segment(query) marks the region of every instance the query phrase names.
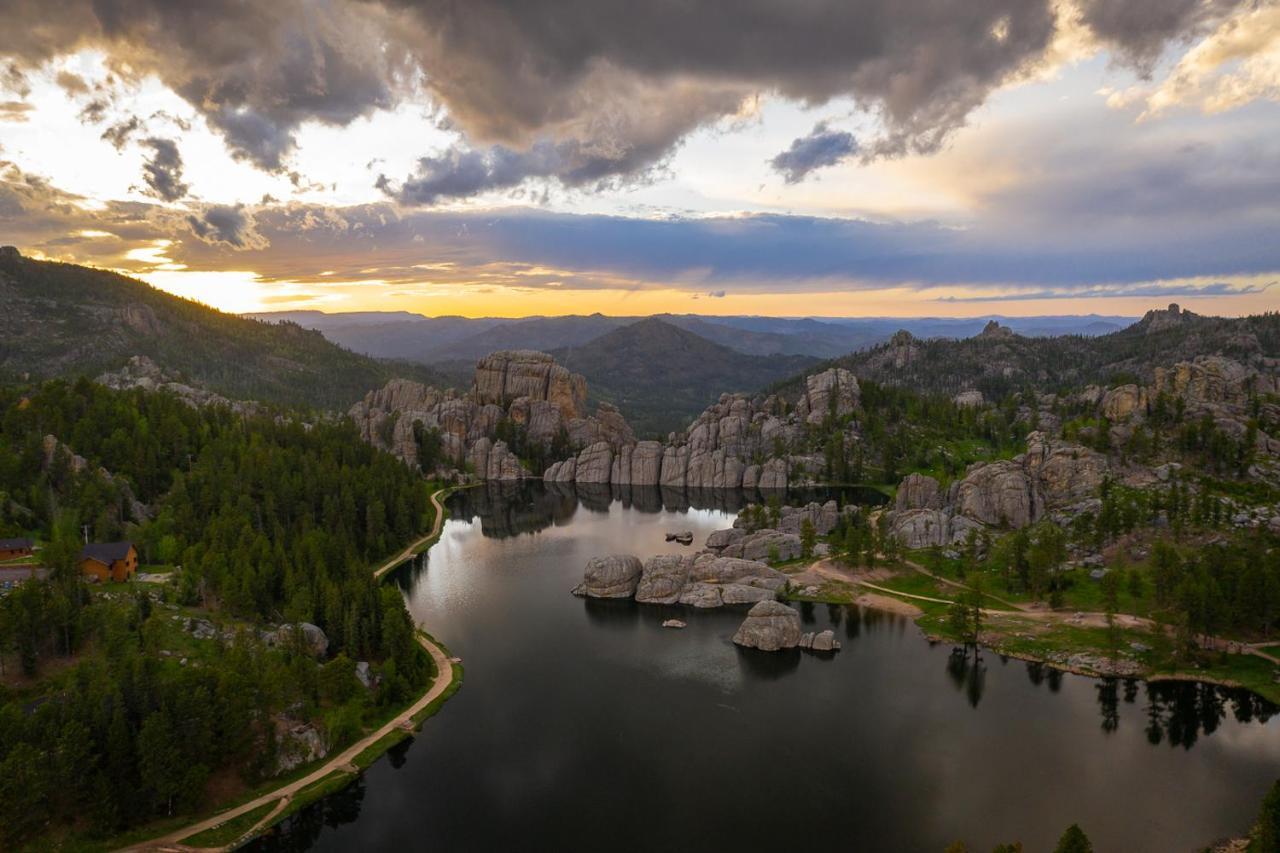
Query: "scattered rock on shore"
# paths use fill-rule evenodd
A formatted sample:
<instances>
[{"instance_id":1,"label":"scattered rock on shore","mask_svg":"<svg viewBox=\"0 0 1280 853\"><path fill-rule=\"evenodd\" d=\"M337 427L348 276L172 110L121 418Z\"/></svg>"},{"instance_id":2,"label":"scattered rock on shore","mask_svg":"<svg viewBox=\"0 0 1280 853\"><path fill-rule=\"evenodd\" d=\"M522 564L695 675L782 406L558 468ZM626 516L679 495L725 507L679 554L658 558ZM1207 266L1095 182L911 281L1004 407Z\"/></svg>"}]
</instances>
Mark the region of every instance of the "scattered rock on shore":
<instances>
[{"instance_id":1,"label":"scattered rock on shore","mask_svg":"<svg viewBox=\"0 0 1280 853\"><path fill-rule=\"evenodd\" d=\"M663 628L682 629L687 627L687 623L678 619L668 619L661 624Z\"/></svg>"}]
</instances>

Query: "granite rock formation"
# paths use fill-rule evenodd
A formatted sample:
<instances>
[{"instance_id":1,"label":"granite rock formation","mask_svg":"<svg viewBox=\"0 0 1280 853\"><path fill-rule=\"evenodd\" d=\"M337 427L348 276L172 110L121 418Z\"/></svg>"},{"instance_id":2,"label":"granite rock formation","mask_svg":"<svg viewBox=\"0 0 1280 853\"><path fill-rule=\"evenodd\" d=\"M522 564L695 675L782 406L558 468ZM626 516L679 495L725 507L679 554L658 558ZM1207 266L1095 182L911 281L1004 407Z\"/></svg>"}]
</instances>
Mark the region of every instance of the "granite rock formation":
<instances>
[{"instance_id":1,"label":"granite rock formation","mask_svg":"<svg viewBox=\"0 0 1280 853\"><path fill-rule=\"evenodd\" d=\"M777 601L763 601L753 606L733 637L733 642L740 646L767 651L775 651L794 648L799 645L801 636L799 612Z\"/></svg>"}]
</instances>

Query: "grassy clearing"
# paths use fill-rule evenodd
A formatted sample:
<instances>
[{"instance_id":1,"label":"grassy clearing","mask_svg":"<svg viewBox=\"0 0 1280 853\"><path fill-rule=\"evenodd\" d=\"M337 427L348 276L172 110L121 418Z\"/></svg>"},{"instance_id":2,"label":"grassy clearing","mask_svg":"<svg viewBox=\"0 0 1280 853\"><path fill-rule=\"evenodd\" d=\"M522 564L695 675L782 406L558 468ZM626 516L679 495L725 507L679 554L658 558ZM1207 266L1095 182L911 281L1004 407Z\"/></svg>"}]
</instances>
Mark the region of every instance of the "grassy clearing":
<instances>
[{"instance_id":1,"label":"grassy clearing","mask_svg":"<svg viewBox=\"0 0 1280 853\"><path fill-rule=\"evenodd\" d=\"M236 841L270 813L278 804L280 800L273 800L229 820L224 823L183 839L183 844L198 848L223 847Z\"/></svg>"}]
</instances>

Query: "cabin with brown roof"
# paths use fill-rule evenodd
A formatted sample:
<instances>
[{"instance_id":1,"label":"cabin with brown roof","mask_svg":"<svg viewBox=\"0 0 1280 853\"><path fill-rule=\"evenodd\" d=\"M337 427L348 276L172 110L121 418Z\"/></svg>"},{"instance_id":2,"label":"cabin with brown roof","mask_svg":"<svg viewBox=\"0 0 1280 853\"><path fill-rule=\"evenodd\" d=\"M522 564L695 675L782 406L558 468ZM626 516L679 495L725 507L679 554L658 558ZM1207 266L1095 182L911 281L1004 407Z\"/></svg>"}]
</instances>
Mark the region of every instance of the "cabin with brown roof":
<instances>
[{"instance_id":1,"label":"cabin with brown roof","mask_svg":"<svg viewBox=\"0 0 1280 853\"><path fill-rule=\"evenodd\" d=\"M138 563L138 554L131 542L118 542L116 543L95 543L86 545L80 554L80 563L82 574L100 582L121 582L131 578L136 574Z\"/></svg>"},{"instance_id":2,"label":"cabin with brown roof","mask_svg":"<svg viewBox=\"0 0 1280 853\"><path fill-rule=\"evenodd\" d=\"M9 539L0 539L0 561L32 556L34 549L34 541L28 538L11 538Z\"/></svg>"}]
</instances>

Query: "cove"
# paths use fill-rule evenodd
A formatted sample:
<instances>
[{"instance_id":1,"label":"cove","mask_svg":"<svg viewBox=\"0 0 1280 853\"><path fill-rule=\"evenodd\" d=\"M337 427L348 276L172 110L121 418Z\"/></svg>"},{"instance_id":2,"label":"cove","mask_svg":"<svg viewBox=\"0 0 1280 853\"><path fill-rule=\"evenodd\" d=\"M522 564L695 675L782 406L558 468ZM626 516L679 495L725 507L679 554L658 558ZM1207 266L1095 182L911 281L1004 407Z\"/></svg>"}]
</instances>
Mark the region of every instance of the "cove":
<instances>
[{"instance_id":1,"label":"cove","mask_svg":"<svg viewBox=\"0 0 1280 853\"><path fill-rule=\"evenodd\" d=\"M1280 723L1274 707L1248 693L1204 685L1095 680L985 653L978 662L927 642L908 619L852 606L802 606L805 630L835 629L844 649L833 657L746 651L731 644L742 610L694 611L571 597L587 558L606 553L680 553L682 546L664 541L666 531L691 530L700 544L711 530L731 525L741 494L683 495L568 491L531 485L474 489L454 496L440 543L395 576L416 619L465 661L465 686L415 738L397 748L348 789L300 813L252 846L258 850L524 849L609 850L777 849L781 846L936 852L960 838L978 852L1017 839L1029 850L1050 849L1067 824L1081 823L1099 851L1189 851L1247 830L1264 793L1280 772ZM660 627L674 615L689 623L683 631Z\"/></svg>"}]
</instances>

